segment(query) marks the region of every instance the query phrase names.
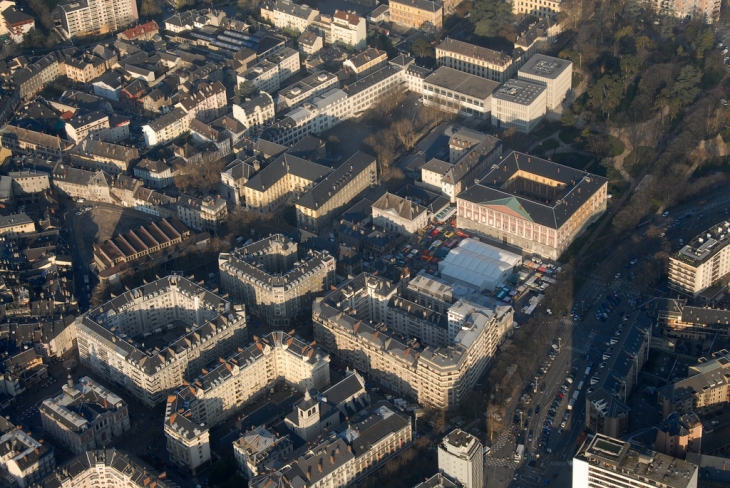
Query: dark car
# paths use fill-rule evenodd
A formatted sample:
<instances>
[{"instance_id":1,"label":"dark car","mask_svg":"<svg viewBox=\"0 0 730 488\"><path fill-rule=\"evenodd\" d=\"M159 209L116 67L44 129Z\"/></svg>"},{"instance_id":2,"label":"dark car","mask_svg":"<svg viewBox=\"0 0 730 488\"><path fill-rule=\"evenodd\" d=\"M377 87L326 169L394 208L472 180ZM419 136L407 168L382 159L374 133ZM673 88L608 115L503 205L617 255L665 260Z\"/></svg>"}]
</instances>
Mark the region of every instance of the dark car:
<instances>
[{"instance_id":1,"label":"dark car","mask_svg":"<svg viewBox=\"0 0 730 488\"><path fill-rule=\"evenodd\" d=\"M535 408L535 414L539 414L541 407L542 406L538 405Z\"/></svg>"}]
</instances>

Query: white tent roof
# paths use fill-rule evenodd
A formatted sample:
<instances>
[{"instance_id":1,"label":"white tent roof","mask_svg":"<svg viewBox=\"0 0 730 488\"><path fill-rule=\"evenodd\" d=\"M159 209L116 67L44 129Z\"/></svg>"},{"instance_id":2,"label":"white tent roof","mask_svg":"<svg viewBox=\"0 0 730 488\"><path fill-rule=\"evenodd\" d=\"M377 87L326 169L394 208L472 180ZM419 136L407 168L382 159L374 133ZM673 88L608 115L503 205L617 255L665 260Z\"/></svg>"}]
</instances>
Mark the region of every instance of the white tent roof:
<instances>
[{"instance_id":1,"label":"white tent roof","mask_svg":"<svg viewBox=\"0 0 730 488\"><path fill-rule=\"evenodd\" d=\"M522 260L521 256L468 238L461 241L458 247L452 250L439 265L439 270L443 276L452 278L472 285L482 289L486 288L492 290L499 282L504 280L513 269L520 264Z\"/></svg>"}]
</instances>

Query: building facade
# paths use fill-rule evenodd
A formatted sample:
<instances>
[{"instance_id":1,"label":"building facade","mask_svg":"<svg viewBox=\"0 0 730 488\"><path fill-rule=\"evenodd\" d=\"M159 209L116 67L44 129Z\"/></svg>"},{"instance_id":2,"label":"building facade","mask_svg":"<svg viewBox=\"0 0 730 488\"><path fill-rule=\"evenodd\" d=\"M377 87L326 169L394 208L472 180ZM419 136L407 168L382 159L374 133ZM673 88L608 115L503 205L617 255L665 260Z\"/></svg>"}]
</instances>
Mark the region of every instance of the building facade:
<instances>
[{"instance_id":1,"label":"building facade","mask_svg":"<svg viewBox=\"0 0 730 488\"><path fill-rule=\"evenodd\" d=\"M536 54L529 59L518 71L518 77L525 80L545 86L547 90L546 95L547 110L554 110L560 107L563 101L571 89L572 81L573 63L568 60L547 56L540 54Z\"/></svg>"},{"instance_id":2,"label":"building facade","mask_svg":"<svg viewBox=\"0 0 730 488\"><path fill-rule=\"evenodd\" d=\"M239 303L244 303L258 315L273 325L288 325L295 316L309 309L314 298L319 296L335 283L336 259L327 252L313 252L300 262L297 243L282 235L278 234L240 248L231 253L220 253L219 265L222 288Z\"/></svg>"},{"instance_id":3,"label":"building facade","mask_svg":"<svg viewBox=\"0 0 730 488\"><path fill-rule=\"evenodd\" d=\"M607 180L602 177L579 171L534 156L513 152L501 159L497 166L483 177L479 183L462 192L457 198L457 211L458 227L470 230L497 240L520 247L524 252L533 253L555 260L584 229L594 221L607 209Z\"/></svg>"},{"instance_id":4,"label":"building facade","mask_svg":"<svg viewBox=\"0 0 730 488\"><path fill-rule=\"evenodd\" d=\"M442 66L423 80L423 101L424 105L437 107L441 110L469 117L473 116L481 118L488 118L493 106L493 92L498 89L499 83L494 81L444 66Z\"/></svg>"},{"instance_id":5,"label":"building facade","mask_svg":"<svg viewBox=\"0 0 730 488\"><path fill-rule=\"evenodd\" d=\"M58 10L63 29L70 38L94 35L99 35L118 30L131 24L138 20L137 2L133 0L80 0L75 2L59 5Z\"/></svg>"},{"instance_id":6,"label":"building facade","mask_svg":"<svg viewBox=\"0 0 730 488\"><path fill-rule=\"evenodd\" d=\"M546 113L547 105L547 87L526 81L510 79L494 92L492 100L491 122L494 127L513 128L525 133L531 132L542 120Z\"/></svg>"},{"instance_id":7,"label":"building facade","mask_svg":"<svg viewBox=\"0 0 730 488\"><path fill-rule=\"evenodd\" d=\"M669 287L674 291L694 297L701 295L712 288L730 272L730 249L728 236L730 231L730 222L724 221L697 236L672 255L669 260L668 275Z\"/></svg>"},{"instance_id":8,"label":"building facade","mask_svg":"<svg viewBox=\"0 0 730 488\"><path fill-rule=\"evenodd\" d=\"M484 484L484 457L481 443L477 438L462 430L456 429L443 438L438 447L438 460L439 470L459 482L466 488L482 488Z\"/></svg>"},{"instance_id":9,"label":"building facade","mask_svg":"<svg viewBox=\"0 0 730 488\"><path fill-rule=\"evenodd\" d=\"M436 0L395 0L389 4L390 21L395 23L416 28L420 28L431 29L437 31L441 29L443 20L443 4Z\"/></svg>"},{"instance_id":10,"label":"building facade","mask_svg":"<svg viewBox=\"0 0 730 488\"><path fill-rule=\"evenodd\" d=\"M394 231L404 235L411 235L424 228L428 224L429 212L425 207L397 195L386 192L382 197L372 204L372 218L375 225L390 231Z\"/></svg>"},{"instance_id":11,"label":"building facade","mask_svg":"<svg viewBox=\"0 0 730 488\"><path fill-rule=\"evenodd\" d=\"M236 346L245 343L247 333L244 314L233 309L229 302L181 277L173 275L155 281L120 295L79 317L75 323L77 340L81 362L103 377L120 385L148 405L153 406L164 400L166 394L183 383L185 377L197 374L204 366L230 354ZM170 342L161 338L175 334L178 338Z\"/></svg>"},{"instance_id":12,"label":"building facade","mask_svg":"<svg viewBox=\"0 0 730 488\"><path fill-rule=\"evenodd\" d=\"M0 477L6 472L6 481L12 480L18 488L26 488L34 485L52 472L56 466L55 461L54 448L48 444L38 440L22 430L20 425L0 435Z\"/></svg>"},{"instance_id":13,"label":"building facade","mask_svg":"<svg viewBox=\"0 0 730 488\"><path fill-rule=\"evenodd\" d=\"M503 83L513 76L516 68L510 55L447 37L435 48L436 59L439 66L444 66L494 81L499 83Z\"/></svg>"}]
</instances>

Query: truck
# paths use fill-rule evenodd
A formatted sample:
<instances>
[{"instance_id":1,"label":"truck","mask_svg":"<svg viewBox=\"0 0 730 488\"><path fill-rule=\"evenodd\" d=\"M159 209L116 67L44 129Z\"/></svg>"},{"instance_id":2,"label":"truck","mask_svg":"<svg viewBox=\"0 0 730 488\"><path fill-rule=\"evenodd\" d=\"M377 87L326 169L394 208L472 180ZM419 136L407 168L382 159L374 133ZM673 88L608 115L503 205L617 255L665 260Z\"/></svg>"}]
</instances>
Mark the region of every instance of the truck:
<instances>
[{"instance_id":1,"label":"truck","mask_svg":"<svg viewBox=\"0 0 730 488\"><path fill-rule=\"evenodd\" d=\"M571 399L568 404L567 409L568 411L572 411L573 407L574 406L576 402L575 398L571 398Z\"/></svg>"},{"instance_id":2,"label":"truck","mask_svg":"<svg viewBox=\"0 0 730 488\"><path fill-rule=\"evenodd\" d=\"M590 366L586 368L585 372L585 376L588 376L590 374L591 368Z\"/></svg>"},{"instance_id":3,"label":"truck","mask_svg":"<svg viewBox=\"0 0 730 488\"><path fill-rule=\"evenodd\" d=\"M514 459L515 457L515 461L519 461L522 460L524 453L524 446L523 444L519 444L516 449Z\"/></svg>"}]
</instances>

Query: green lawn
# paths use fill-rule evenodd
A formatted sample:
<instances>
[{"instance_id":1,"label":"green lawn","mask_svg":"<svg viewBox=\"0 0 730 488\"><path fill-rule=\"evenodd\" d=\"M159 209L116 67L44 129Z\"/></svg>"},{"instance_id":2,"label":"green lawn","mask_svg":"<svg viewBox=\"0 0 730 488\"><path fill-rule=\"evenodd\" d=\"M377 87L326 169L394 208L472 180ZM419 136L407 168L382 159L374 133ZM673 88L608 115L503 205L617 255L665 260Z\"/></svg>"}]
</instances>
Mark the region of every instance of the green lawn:
<instances>
[{"instance_id":1,"label":"green lawn","mask_svg":"<svg viewBox=\"0 0 730 488\"><path fill-rule=\"evenodd\" d=\"M611 152L613 157L621 155L625 150L625 145L617 138L613 136L609 136L609 142L611 146Z\"/></svg>"}]
</instances>

